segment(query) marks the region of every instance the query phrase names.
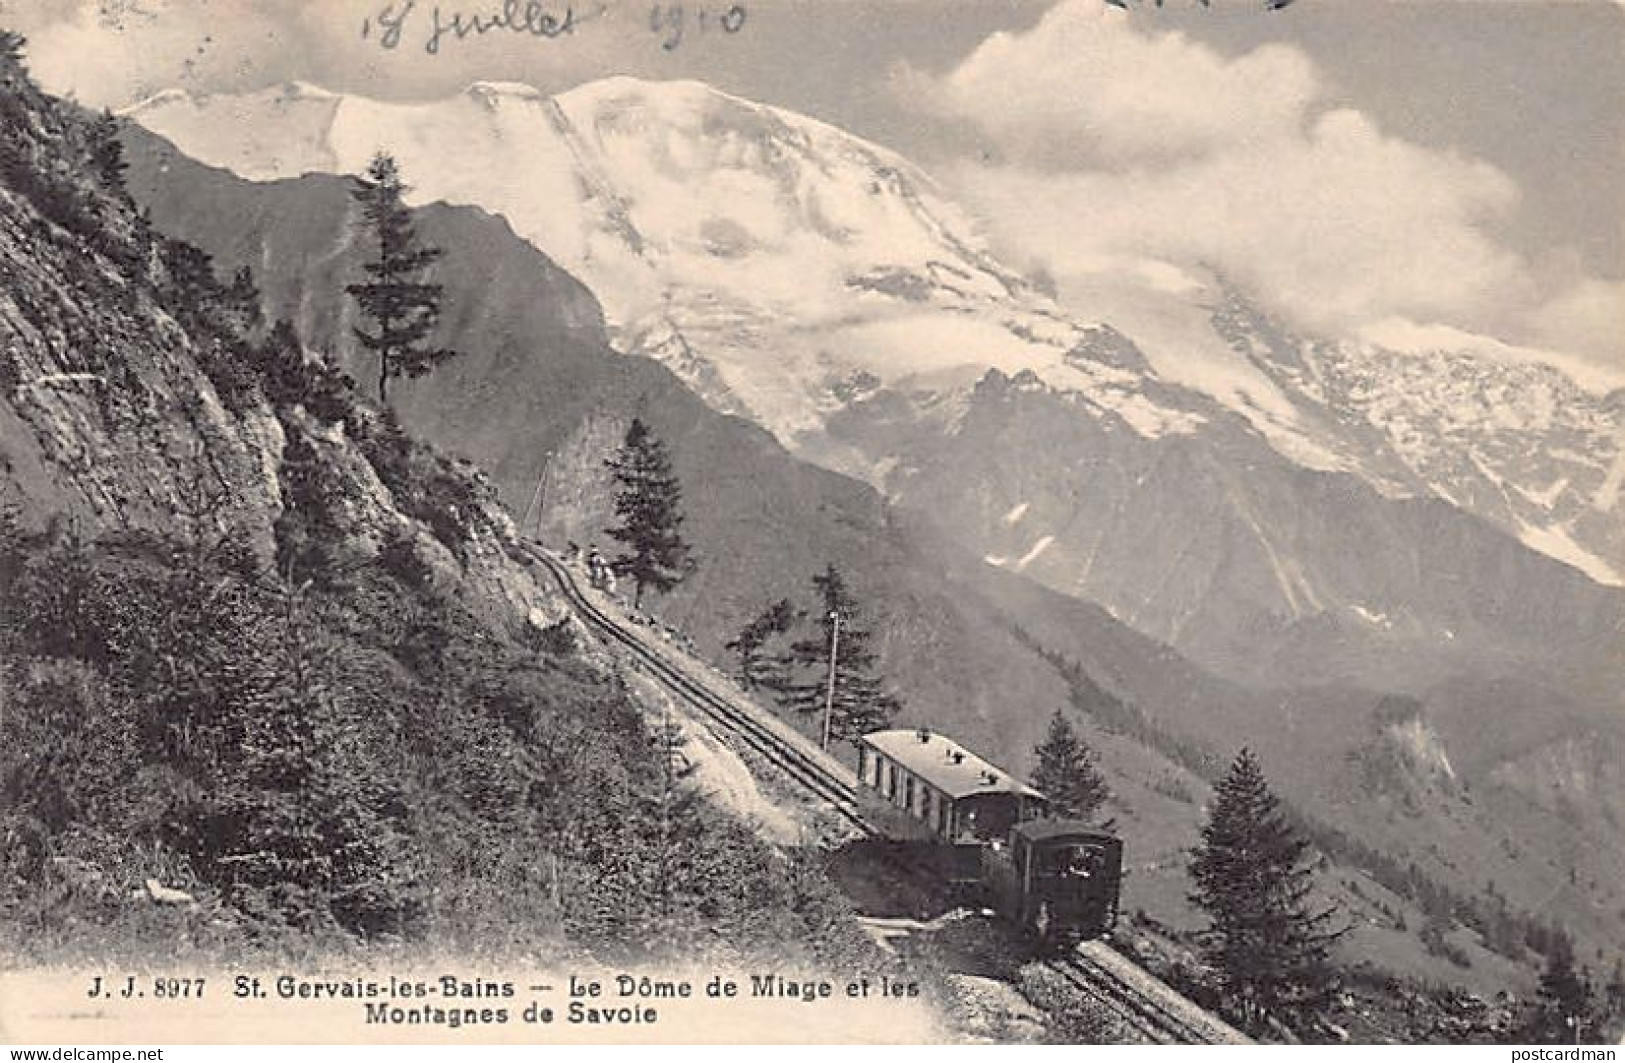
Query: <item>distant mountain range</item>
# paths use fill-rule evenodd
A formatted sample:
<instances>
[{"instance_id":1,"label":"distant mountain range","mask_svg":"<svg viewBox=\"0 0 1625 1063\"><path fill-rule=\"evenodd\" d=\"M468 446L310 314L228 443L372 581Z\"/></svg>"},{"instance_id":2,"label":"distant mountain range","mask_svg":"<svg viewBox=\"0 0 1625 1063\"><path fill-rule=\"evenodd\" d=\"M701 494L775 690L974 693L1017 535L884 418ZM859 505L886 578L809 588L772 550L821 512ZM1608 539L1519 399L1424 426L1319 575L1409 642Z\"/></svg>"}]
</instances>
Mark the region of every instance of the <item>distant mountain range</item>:
<instances>
[{"instance_id":1,"label":"distant mountain range","mask_svg":"<svg viewBox=\"0 0 1625 1063\"><path fill-rule=\"evenodd\" d=\"M604 525L602 457L635 412L673 441L704 565L667 608L715 651L734 628L829 559L847 565L881 612L881 652L913 696L913 712L1019 763L1066 688L1032 643L1077 660L1104 689L1225 756L1244 740L1262 748L1302 805L1471 892L1493 878L1529 907L1551 903L1624 939L1625 827L1600 806L1602 772L1583 751L1613 747L1625 733L1625 519L1621 519L1625 393L1615 380L1478 336L1391 320L1344 338L1298 335L1223 280L1155 266L1102 287L1098 307L1062 308L1040 283L997 261L946 192L903 158L811 119L687 84L609 80L548 98L525 86L483 84L441 102L389 105L296 84L237 98L162 94L128 115L179 148L131 131L132 187L162 226L257 274L271 310L294 318L307 342L354 360L341 288L355 261L342 182L380 148L395 153L414 188L422 212L424 232L449 251L435 278L448 286L448 337L468 355L398 396L407 421L486 466L517 516L538 507L552 536L585 537ZM1376 713L1385 693L1415 697L1420 716L1396 723ZM1492 837L1541 856L1540 870L1520 867ZM1581 868L1573 884L1550 868Z\"/></svg>"}]
</instances>

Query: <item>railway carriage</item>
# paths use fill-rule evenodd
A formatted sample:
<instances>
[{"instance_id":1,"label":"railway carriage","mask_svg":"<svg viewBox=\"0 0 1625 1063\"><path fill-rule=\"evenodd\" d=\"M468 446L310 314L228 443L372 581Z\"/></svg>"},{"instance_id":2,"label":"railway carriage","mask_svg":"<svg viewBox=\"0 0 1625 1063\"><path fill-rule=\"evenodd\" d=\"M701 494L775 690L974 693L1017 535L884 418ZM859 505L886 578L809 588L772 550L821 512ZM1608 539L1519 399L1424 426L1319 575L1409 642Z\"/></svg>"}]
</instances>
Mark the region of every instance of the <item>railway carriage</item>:
<instances>
[{"instance_id":1,"label":"railway carriage","mask_svg":"<svg viewBox=\"0 0 1625 1063\"><path fill-rule=\"evenodd\" d=\"M1003 839L1014 824L1039 814L1047 804L1042 794L951 739L925 729L877 731L862 737L859 742L859 778L893 805L924 824L939 840L951 845L979 846Z\"/></svg>"}]
</instances>

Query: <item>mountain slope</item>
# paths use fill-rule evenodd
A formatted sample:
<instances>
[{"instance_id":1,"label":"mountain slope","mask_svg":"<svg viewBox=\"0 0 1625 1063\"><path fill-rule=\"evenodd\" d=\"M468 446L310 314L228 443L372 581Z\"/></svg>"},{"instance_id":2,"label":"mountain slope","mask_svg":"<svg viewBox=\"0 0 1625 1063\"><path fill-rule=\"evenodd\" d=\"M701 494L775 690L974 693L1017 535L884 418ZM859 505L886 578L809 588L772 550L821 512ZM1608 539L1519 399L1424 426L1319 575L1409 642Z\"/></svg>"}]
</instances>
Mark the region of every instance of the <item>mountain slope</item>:
<instances>
[{"instance_id":1,"label":"mountain slope","mask_svg":"<svg viewBox=\"0 0 1625 1063\"><path fill-rule=\"evenodd\" d=\"M1289 337L1223 285L1152 268L1101 292L1102 322L1076 318L990 255L969 222L927 176L893 154L813 120L685 82L657 84L610 78L549 98L523 86L481 84L446 100L399 106L293 86L238 98L167 94L131 109L130 116L200 158L258 180L316 170L354 171L386 145L418 184L418 199L482 205L588 285L601 302L612 346L661 361L714 409L754 420L800 456L869 481L893 499L938 519L967 549L1102 606L1137 629L1245 683L1320 681L1389 685L1419 690L1488 663L1495 675L1534 669L1542 680L1609 714L1621 708L1617 661L1600 645L1625 623L1625 594L1596 585L1616 583L1621 524L1614 509L1625 403L1561 376L1467 349L1426 358L1357 338L1335 345ZM1044 432L1013 427L1022 445L998 452L994 386L1002 376L1034 394L1008 414L1045 405ZM1531 392L1528 373L1539 372L1547 412L1466 429L1452 412Z\"/></svg>"},{"instance_id":2,"label":"mountain slope","mask_svg":"<svg viewBox=\"0 0 1625 1063\"><path fill-rule=\"evenodd\" d=\"M704 800L673 802L669 739L657 740L611 660L579 641L560 602L515 555L511 524L477 471L408 436L281 329L261 329L250 286L220 284L202 252L153 227L127 195L112 128L31 85L15 34L0 39L0 431L0 913L0 951L14 967L252 963L351 962L408 947L433 955L538 957L722 948L845 970L877 957L816 870L794 870L747 825ZM681 868L665 849L682 838Z\"/></svg>"},{"instance_id":3,"label":"mountain slope","mask_svg":"<svg viewBox=\"0 0 1625 1063\"><path fill-rule=\"evenodd\" d=\"M833 559L868 603L887 668L911 698L908 719L952 731L1019 770L1053 708L1071 701L1072 688L1036 648L1076 660L1104 693L1138 708L1165 731L1225 758L1241 740L1257 742L1296 800L1381 849L1427 837L1430 808L1389 834L1336 791L1323 800L1317 788L1365 738L1380 696L1356 689L1256 690L1221 681L1098 608L981 561L931 519L893 508L862 484L796 461L767 433L741 419L717 414L660 365L620 356L604 344L589 295L497 219L476 210L438 205L419 210L419 229L448 252L435 273L459 312L449 319L446 339L466 353L440 373L401 385L395 396L405 420L488 467L512 510L538 518L550 540L589 542L607 523L608 478L602 463L635 412L669 442L685 489L700 565L693 581L658 606L719 660L721 643L769 601L784 594L806 600L806 577ZM296 316L310 343L356 354L348 348L343 285L360 257L346 235L351 209L343 184L327 177L254 184L199 166L156 139L131 130L132 186L155 215L219 256L223 266L253 265L272 311ZM1151 784L1187 770L1128 738L1100 732L1099 739L1122 752L1114 763L1148 863L1147 896L1181 911L1180 853L1194 830L1197 809ZM1457 830L1444 850L1419 856L1422 866L1470 895L1488 878L1515 878L1517 903L1538 904L1545 875L1513 876L1502 865L1464 858L1505 826L1455 808L1478 833ZM1598 876L1620 850L1604 832L1592 847ZM1531 832L1539 849L1562 833L1549 818ZM981 387L1001 394L1023 388L995 378ZM1469 718L1449 744L1483 733ZM1487 761L1451 748L1477 772Z\"/></svg>"},{"instance_id":4,"label":"mountain slope","mask_svg":"<svg viewBox=\"0 0 1625 1063\"><path fill-rule=\"evenodd\" d=\"M722 643L774 597L807 595L809 577L831 561L843 567L862 597L876 604L880 647L913 697L917 720L962 731L1007 761L1020 762L1040 734L1041 712L1010 714L1009 705L1053 706L1064 700L1064 687L1015 642L1004 619L971 595L959 600L938 586L943 569L979 568L974 558L949 544L923 552L878 495L865 485L793 459L771 436L743 419L716 414L664 368L645 359L620 357L605 343L592 297L542 255L512 234L503 221L472 209L435 206L419 210L420 232L447 252L435 276L447 289L446 336L465 354L426 379L402 384L393 398L405 423L480 463L517 517L531 511L552 540L599 541L609 521L609 474L603 463L636 413L668 441L685 488L686 532L700 550L697 575L660 609L685 626L720 660ZM360 377L362 356L348 341L349 302L342 289L361 256L349 243L352 206L343 182L319 176L255 186L193 163L157 139L131 131L131 188L157 219L216 255L223 268L252 265L270 312L289 315L312 344L341 350ZM1150 657L1161 651L1137 637L1125 651ZM1192 672L1197 688L1214 680Z\"/></svg>"}]
</instances>

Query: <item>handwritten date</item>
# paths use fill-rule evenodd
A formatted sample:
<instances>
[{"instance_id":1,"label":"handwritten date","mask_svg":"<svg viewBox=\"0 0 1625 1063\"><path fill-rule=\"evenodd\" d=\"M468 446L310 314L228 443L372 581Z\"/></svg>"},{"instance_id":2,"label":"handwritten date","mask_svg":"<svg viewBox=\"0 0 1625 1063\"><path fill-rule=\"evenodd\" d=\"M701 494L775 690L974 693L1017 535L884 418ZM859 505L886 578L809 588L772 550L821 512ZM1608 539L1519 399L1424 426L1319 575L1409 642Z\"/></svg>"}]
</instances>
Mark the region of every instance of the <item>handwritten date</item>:
<instances>
[{"instance_id":1,"label":"handwritten date","mask_svg":"<svg viewBox=\"0 0 1625 1063\"><path fill-rule=\"evenodd\" d=\"M744 5L734 4L725 9L715 10L702 7L688 8L681 4L656 4L651 8L649 23L650 31L662 37L661 48L671 52L680 46L691 26L701 33L719 30L726 34L734 34L743 29L747 15Z\"/></svg>"},{"instance_id":2,"label":"handwritten date","mask_svg":"<svg viewBox=\"0 0 1625 1063\"><path fill-rule=\"evenodd\" d=\"M420 13L418 0L399 0L387 4L362 22L362 39L374 39L386 50L396 50L409 35L421 32L424 52L437 57L446 45L494 33L527 36L551 40L572 35L584 24L609 14L609 5L602 0L586 12L560 0L503 0L503 4L480 11L449 10L437 5ZM748 14L743 4L715 5L654 2L648 9L647 29L667 52L677 49L691 34L719 33L732 36L744 28Z\"/></svg>"}]
</instances>

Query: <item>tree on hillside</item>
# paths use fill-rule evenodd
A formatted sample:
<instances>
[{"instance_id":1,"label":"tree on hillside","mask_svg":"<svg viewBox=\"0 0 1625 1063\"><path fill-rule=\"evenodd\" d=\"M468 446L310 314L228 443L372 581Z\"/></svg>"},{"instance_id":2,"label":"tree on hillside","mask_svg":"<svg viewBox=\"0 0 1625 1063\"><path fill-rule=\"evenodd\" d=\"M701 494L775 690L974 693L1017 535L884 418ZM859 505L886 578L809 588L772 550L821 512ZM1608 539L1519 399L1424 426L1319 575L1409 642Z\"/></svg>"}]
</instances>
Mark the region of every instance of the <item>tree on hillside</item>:
<instances>
[{"instance_id":1,"label":"tree on hillside","mask_svg":"<svg viewBox=\"0 0 1625 1063\"><path fill-rule=\"evenodd\" d=\"M387 383L396 377L419 378L458 352L429 344L429 337L438 324L443 287L416 279L444 253L438 248L420 245L410 213L403 201L407 190L395 159L382 152L373 158L365 174L353 179L352 197L359 203L371 237L377 242L377 257L362 264L372 280L346 287L374 329L353 329L361 344L379 357L378 389L380 401L387 404Z\"/></svg>"},{"instance_id":2,"label":"tree on hillside","mask_svg":"<svg viewBox=\"0 0 1625 1063\"><path fill-rule=\"evenodd\" d=\"M787 680L786 672L788 661L780 655L767 652L767 644L773 639L787 634L798 620L798 612L788 599L779 599L744 627L736 638L725 644L725 648L735 653L739 662L738 674L741 685L748 691L762 687L781 689Z\"/></svg>"},{"instance_id":3,"label":"tree on hillside","mask_svg":"<svg viewBox=\"0 0 1625 1063\"><path fill-rule=\"evenodd\" d=\"M802 670L804 681L787 684L780 699L788 709L821 719L828 713L828 739L850 739L884 726L901 708L900 700L887 691L877 668L877 658L870 648L872 634L860 623L861 611L839 571L832 565L812 579L821 601L819 636L794 642L790 650L790 661Z\"/></svg>"},{"instance_id":4,"label":"tree on hillside","mask_svg":"<svg viewBox=\"0 0 1625 1063\"><path fill-rule=\"evenodd\" d=\"M681 486L673 471L664 445L639 418L634 418L616 455L606 462L618 485L614 509L622 524L607 533L627 548L611 562L616 570L634 579L634 606L640 606L644 590L651 587L662 593L670 591L693 570L689 547L678 532L684 518L681 506Z\"/></svg>"},{"instance_id":5,"label":"tree on hillside","mask_svg":"<svg viewBox=\"0 0 1625 1063\"><path fill-rule=\"evenodd\" d=\"M1547 953L1547 964L1540 980L1537 999L1525 1031L1525 1038L1531 1043L1554 1044L1577 1043L1592 1031L1594 1021L1590 986L1575 966L1572 944L1566 934L1557 934Z\"/></svg>"},{"instance_id":6,"label":"tree on hillside","mask_svg":"<svg viewBox=\"0 0 1625 1063\"><path fill-rule=\"evenodd\" d=\"M1244 748L1219 786L1190 865L1194 888L1189 898L1209 919L1203 942L1205 957L1220 975L1222 991L1242 1024L1257 1031L1269 1016L1288 1021L1310 1015L1325 1003L1330 987L1329 949L1340 933L1327 930L1333 911L1313 909L1309 846L1288 823L1253 754Z\"/></svg>"},{"instance_id":7,"label":"tree on hillside","mask_svg":"<svg viewBox=\"0 0 1625 1063\"><path fill-rule=\"evenodd\" d=\"M0 30L0 64L14 67L20 69L23 63L27 42L26 38L22 35L10 30Z\"/></svg>"},{"instance_id":8,"label":"tree on hillside","mask_svg":"<svg viewBox=\"0 0 1625 1063\"><path fill-rule=\"evenodd\" d=\"M90 126L90 159L104 186L116 195L123 197L126 193L125 176L129 165L123 156L123 145L119 138L119 123L111 112L105 110Z\"/></svg>"},{"instance_id":9,"label":"tree on hillside","mask_svg":"<svg viewBox=\"0 0 1625 1063\"><path fill-rule=\"evenodd\" d=\"M1618 1025L1625 1024L1625 959L1617 959L1614 965L1611 977L1604 991L1602 1007L1605 1021L1616 1033Z\"/></svg>"},{"instance_id":10,"label":"tree on hillside","mask_svg":"<svg viewBox=\"0 0 1625 1063\"><path fill-rule=\"evenodd\" d=\"M1050 799L1057 814L1092 821L1110 795L1110 790L1099 770L1094 752L1082 741L1071 723L1058 709L1052 718L1046 737L1035 749L1038 764L1033 779L1033 784Z\"/></svg>"}]
</instances>

